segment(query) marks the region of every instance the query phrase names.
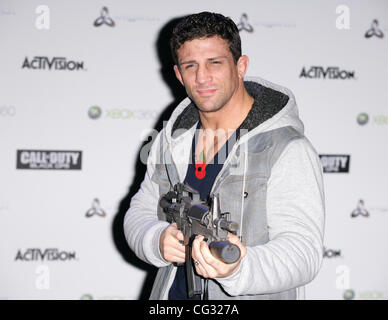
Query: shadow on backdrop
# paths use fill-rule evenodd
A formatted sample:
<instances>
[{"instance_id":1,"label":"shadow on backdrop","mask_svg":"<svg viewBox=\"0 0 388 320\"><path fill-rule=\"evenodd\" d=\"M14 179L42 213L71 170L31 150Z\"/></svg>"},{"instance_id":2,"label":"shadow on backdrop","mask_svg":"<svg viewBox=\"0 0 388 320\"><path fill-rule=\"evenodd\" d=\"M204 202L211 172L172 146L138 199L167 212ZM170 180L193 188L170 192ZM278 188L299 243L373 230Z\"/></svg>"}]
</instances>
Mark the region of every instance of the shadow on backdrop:
<instances>
[{"instance_id":1,"label":"shadow on backdrop","mask_svg":"<svg viewBox=\"0 0 388 320\"><path fill-rule=\"evenodd\" d=\"M122 256L125 261L134 266L146 272L145 280L140 293L137 299L148 299L150 295L153 283L157 272L157 268L144 262L136 257L135 253L130 249L125 238L123 227L123 223L126 212L129 208L131 199L139 189L142 181L146 172L146 166L140 159L140 152L144 145L153 142L150 136L148 141L143 142L137 154L135 168L135 175L126 196L121 201L117 212L113 220L112 227L112 234L115 246ZM186 97L186 93L183 87L176 78L173 69L174 63L170 52L169 41L174 27L182 17L170 20L160 31L155 45L160 63L160 71L164 81L171 91L174 101L164 108L160 116L154 125L154 129L159 132L163 127L163 121L167 121L170 117L172 112L177 105L181 101ZM147 99L150 95L146 93L144 95ZM151 103L158 103L156 100Z\"/></svg>"}]
</instances>

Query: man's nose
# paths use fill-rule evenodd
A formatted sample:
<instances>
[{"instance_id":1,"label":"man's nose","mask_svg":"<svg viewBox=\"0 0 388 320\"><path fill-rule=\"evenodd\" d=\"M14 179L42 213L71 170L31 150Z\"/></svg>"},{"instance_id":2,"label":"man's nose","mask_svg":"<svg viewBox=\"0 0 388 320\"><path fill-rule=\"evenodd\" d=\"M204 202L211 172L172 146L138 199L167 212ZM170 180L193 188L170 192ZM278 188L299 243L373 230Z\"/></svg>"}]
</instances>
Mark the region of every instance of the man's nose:
<instances>
[{"instance_id":1,"label":"man's nose","mask_svg":"<svg viewBox=\"0 0 388 320\"><path fill-rule=\"evenodd\" d=\"M199 65L197 70L196 77L196 82L199 84L203 84L210 81L211 79L211 74L206 65Z\"/></svg>"}]
</instances>

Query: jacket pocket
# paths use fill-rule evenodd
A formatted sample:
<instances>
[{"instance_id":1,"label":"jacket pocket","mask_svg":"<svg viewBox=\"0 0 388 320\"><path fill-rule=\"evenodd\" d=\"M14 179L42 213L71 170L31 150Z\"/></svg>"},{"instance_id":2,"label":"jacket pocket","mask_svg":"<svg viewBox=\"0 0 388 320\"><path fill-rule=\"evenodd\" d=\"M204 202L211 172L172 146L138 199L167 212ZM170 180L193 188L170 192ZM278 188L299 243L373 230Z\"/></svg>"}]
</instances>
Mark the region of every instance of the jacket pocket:
<instances>
[{"instance_id":1,"label":"jacket pocket","mask_svg":"<svg viewBox=\"0 0 388 320\"><path fill-rule=\"evenodd\" d=\"M227 177L220 188L220 195L222 198L229 199L232 201L241 201L242 197L247 198L251 198L266 186L267 178L266 176L256 173L257 174L246 175L245 177L242 175L232 175ZM243 184L245 179L245 185Z\"/></svg>"}]
</instances>

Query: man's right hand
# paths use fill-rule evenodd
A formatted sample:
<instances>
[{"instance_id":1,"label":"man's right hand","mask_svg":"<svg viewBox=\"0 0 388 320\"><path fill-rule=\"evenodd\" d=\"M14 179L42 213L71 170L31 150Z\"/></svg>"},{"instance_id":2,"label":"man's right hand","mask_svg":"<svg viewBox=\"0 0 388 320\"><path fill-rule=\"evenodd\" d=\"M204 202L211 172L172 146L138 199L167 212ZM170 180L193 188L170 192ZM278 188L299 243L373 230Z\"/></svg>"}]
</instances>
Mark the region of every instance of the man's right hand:
<instances>
[{"instance_id":1,"label":"man's right hand","mask_svg":"<svg viewBox=\"0 0 388 320\"><path fill-rule=\"evenodd\" d=\"M182 232L177 229L176 223L173 223L166 228L162 233L160 237L159 247L162 255L165 260L169 262L184 263L185 261L185 247L183 244L184 237Z\"/></svg>"}]
</instances>

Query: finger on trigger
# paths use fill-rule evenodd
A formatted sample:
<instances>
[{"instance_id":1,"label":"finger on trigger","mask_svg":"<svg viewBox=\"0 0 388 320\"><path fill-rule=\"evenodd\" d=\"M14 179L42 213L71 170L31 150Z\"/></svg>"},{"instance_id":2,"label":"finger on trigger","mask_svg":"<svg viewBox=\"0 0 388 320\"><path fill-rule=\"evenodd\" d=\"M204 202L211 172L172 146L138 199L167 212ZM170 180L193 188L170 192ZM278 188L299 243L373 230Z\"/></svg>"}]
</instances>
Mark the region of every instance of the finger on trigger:
<instances>
[{"instance_id":1,"label":"finger on trigger","mask_svg":"<svg viewBox=\"0 0 388 320\"><path fill-rule=\"evenodd\" d=\"M201 263L202 258L199 256L201 255L200 250L200 245L199 236L196 236L192 244L192 256L195 262L196 261L200 261Z\"/></svg>"},{"instance_id":2,"label":"finger on trigger","mask_svg":"<svg viewBox=\"0 0 388 320\"><path fill-rule=\"evenodd\" d=\"M182 241L184 240L184 236L182 232L180 230L176 230L176 233L175 231L174 235L178 240Z\"/></svg>"}]
</instances>

